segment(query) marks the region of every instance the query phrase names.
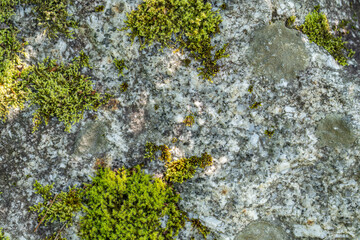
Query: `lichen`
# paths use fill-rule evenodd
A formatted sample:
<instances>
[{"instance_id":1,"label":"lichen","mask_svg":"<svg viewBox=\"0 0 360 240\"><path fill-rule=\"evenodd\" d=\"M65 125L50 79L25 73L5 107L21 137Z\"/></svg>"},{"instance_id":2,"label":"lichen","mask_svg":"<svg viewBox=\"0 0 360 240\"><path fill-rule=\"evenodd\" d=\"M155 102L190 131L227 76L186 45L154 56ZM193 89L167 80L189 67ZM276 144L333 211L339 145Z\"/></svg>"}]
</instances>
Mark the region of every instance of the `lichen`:
<instances>
[{"instance_id":1,"label":"lichen","mask_svg":"<svg viewBox=\"0 0 360 240\"><path fill-rule=\"evenodd\" d=\"M314 11L310 13L306 16L304 24L300 25L299 28L303 33L307 35L310 41L315 43L320 46L324 47L334 58L339 64L344 66L348 65L347 60L352 57L356 53L351 49L350 49L345 46L347 42L342 41L342 36L337 37L332 34L330 30L329 24L327 18L325 14L319 11L319 6L314 9Z\"/></svg>"},{"instance_id":2,"label":"lichen","mask_svg":"<svg viewBox=\"0 0 360 240\"><path fill-rule=\"evenodd\" d=\"M132 44L137 36L140 42L140 50L158 41L161 45L161 51L165 48L171 48L179 50L188 49L192 57L202 63L203 67L198 68L202 77L210 81L219 72L220 67L217 63L219 59L229 56L225 53L228 43L215 52L215 47L211 43L211 36L219 32L219 25L222 21L218 11L214 12L210 3L205 3L202 1L193 0L189 1L167 0L144 0L144 2L138 6L138 10L134 10L129 14L127 14L126 26L120 30L131 30L130 36ZM175 35L175 41L172 40Z\"/></svg>"},{"instance_id":3,"label":"lichen","mask_svg":"<svg viewBox=\"0 0 360 240\"><path fill-rule=\"evenodd\" d=\"M349 121L345 116L338 114L332 114L328 115L318 123L316 130L316 135L319 140L319 146L322 147L326 146L334 148L338 147L347 148L351 147L354 142L356 138L350 126Z\"/></svg>"}]
</instances>

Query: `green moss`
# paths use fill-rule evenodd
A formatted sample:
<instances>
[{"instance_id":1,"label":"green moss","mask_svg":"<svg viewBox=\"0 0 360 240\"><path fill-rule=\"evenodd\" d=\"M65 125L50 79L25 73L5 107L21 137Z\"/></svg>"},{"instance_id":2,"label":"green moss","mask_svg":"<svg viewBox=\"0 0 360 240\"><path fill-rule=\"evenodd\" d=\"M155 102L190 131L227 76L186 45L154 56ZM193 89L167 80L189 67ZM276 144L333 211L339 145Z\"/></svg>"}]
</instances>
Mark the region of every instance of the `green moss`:
<instances>
[{"instance_id":1,"label":"green moss","mask_svg":"<svg viewBox=\"0 0 360 240\"><path fill-rule=\"evenodd\" d=\"M15 107L23 108L29 92L27 88L25 87L26 83L22 79L25 75L21 73L24 68L20 61L19 54L22 54L23 47L26 43L21 44L16 38L18 31L13 28L0 30L0 119L5 121L9 112L10 108Z\"/></svg>"},{"instance_id":2,"label":"green moss","mask_svg":"<svg viewBox=\"0 0 360 240\"><path fill-rule=\"evenodd\" d=\"M77 28L77 23L71 17L67 10L68 0L21 0L22 3L29 4L33 5L32 11L36 13L38 22L40 26L44 27L47 34L49 38L54 38L58 37L58 34L63 34L69 38L73 38L73 30L70 28Z\"/></svg>"},{"instance_id":3,"label":"green moss","mask_svg":"<svg viewBox=\"0 0 360 240\"><path fill-rule=\"evenodd\" d=\"M285 23L287 27L292 27L294 25L296 18L296 16L290 16L286 21L286 23Z\"/></svg>"},{"instance_id":4,"label":"green moss","mask_svg":"<svg viewBox=\"0 0 360 240\"><path fill-rule=\"evenodd\" d=\"M0 3L0 23L2 22L6 22L13 14L14 16L14 8L19 2L19 0L1 0Z\"/></svg>"},{"instance_id":5,"label":"green moss","mask_svg":"<svg viewBox=\"0 0 360 240\"><path fill-rule=\"evenodd\" d=\"M144 158L152 160L156 160L156 152L161 150L161 154L159 158L161 161L165 162L166 171L165 174L165 180L172 182L182 183L184 181L193 177L196 172L196 169L200 167L201 168L212 165L213 161L212 157L207 152L203 153L201 157L193 156L189 158L182 158L177 160L173 160L169 147L166 145L160 145L158 146L151 142L147 142L145 148L145 154Z\"/></svg>"},{"instance_id":6,"label":"green moss","mask_svg":"<svg viewBox=\"0 0 360 240\"><path fill-rule=\"evenodd\" d=\"M5 236L2 230L2 228L0 228L0 240L10 240L10 238Z\"/></svg>"},{"instance_id":7,"label":"green moss","mask_svg":"<svg viewBox=\"0 0 360 240\"><path fill-rule=\"evenodd\" d=\"M99 170L91 185L87 186L85 197L86 197L86 205L85 210L86 214L82 219L80 225L81 226L80 235L83 239L145 239L154 240L173 239L184 225L185 219L185 215L180 211L176 205L180 197L175 191L161 180L155 177L155 179L141 171L139 166L131 170L121 169L117 171L112 171L108 168ZM166 224L162 225L160 220L167 216Z\"/></svg>"},{"instance_id":8,"label":"green moss","mask_svg":"<svg viewBox=\"0 0 360 240\"><path fill-rule=\"evenodd\" d=\"M215 46L211 45L211 39L213 35L219 32L219 25L222 21L218 11L214 12L210 3L204 3L204 1L194 0L187 1L185 0L144 0L144 2L138 6L138 9L133 11L127 15L127 21L125 21L126 26L122 30L131 29L130 35L132 43L138 37L141 45L141 49L156 42L161 43L161 50L164 48L185 49L189 50L192 57L202 63L203 67L198 68L202 77L210 81L219 72L220 68L216 61L226 56L225 51L228 45L227 43L220 49L215 52ZM175 35L175 41L172 40Z\"/></svg>"},{"instance_id":9,"label":"green moss","mask_svg":"<svg viewBox=\"0 0 360 240\"><path fill-rule=\"evenodd\" d=\"M186 126L191 127L195 122L194 116L192 114L190 115L185 117L184 121L183 122Z\"/></svg>"},{"instance_id":10,"label":"green moss","mask_svg":"<svg viewBox=\"0 0 360 240\"><path fill-rule=\"evenodd\" d=\"M105 8L103 5L102 5L95 7L95 12L103 12Z\"/></svg>"},{"instance_id":11,"label":"green moss","mask_svg":"<svg viewBox=\"0 0 360 240\"><path fill-rule=\"evenodd\" d=\"M37 203L39 204L29 207L29 212L38 212L38 225L36 229L42 224L47 225L47 223L56 221L62 223L67 227L72 225L74 216L75 213L81 210L82 204L83 191L80 189L75 187L69 188L69 192L63 192L56 194L51 192L54 184L42 186L39 182L35 181L34 187L36 194L40 194L44 201Z\"/></svg>"},{"instance_id":12,"label":"green moss","mask_svg":"<svg viewBox=\"0 0 360 240\"><path fill-rule=\"evenodd\" d=\"M253 92L253 85L250 85L248 89L248 92L251 93Z\"/></svg>"},{"instance_id":13,"label":"green moss","mask_svg":"<svg viewBox=\"0 0 360 240\"><path fill-rule=\"evenodd\" d=\"M261 102L257 102L253 103L251 106L248 107L251 109L256 109L261 106Z\"/></svg>"},{"instance_id":14,"label":"green moss","mask_svg":"<svg viewBox=\"0 0 360 240\"><path fill-rule=\"evenodd\" d=\"M124 93L125 92L127 91L128 87L129 87L127 82L125 82L121 84L120 87L120 92Z\"/></svg>"},{"instance_id":15,"label":"green moss","mask_svg":"<svg viewBox=\"0 0 360 240\"><path fill-rule=\"evenodd\" d=\"M342 41L342 36L337 37L333 35L330 31L329 23L325 14L319 12L319 6L317 6L314 11L310 13L306 16L304 24L300 25L299 28L304 34L306 34L311 42L314 42L318 45L324 47L334 58L340 64L344 66L347 65L347 59L353 56L355 52L353 50L349 49L345 46L346 42Z\"/></svg>"},{"instance_id":16,"label":"green moss","mask_svg":"<svg viewBox=\"0 0 360 240\"><path fill-rule=\"evenodd\" d=\"M272 130L265 130L264 134L268 136L270 138L274 135L275 131L275 130L270 131Z\"/></svg>"},{"instance_id":17,"label":"green moss","mask_svg":"<svg viewBox=\"0 0 360 240\"><path fill-rule=\"evenodd\" d=\"M201 223L199 219L189 219L193 228L195 228L201 233L205 240L207 239L207 235L211 232L210 231L206 226Z\"/></svg>"},{"instance_id":18,"label":"green moss","mask_svg":"<svg viewBox=\"0 0 360 240\"><path fill-rule=\"evenodd\" d=\"M167 181L180 183L193 177L196 172L197 167L204 168L213 164L213 160L210 154L205 153L203 153L201 157L191 156L193 157L187 158L181 158L177 160L166 163L166 167L167 169L165 174L165 178Z\"/></svg>"},{"instance_id":19,"label":"green moss","mask_svg":"<svg viewBox=\"0 0 360 240\"><path fill-rule=\"evenodd\" d=\"M118 76L122 75L123 76L124 76L123 71L124 69L128 69L127 68L125 64L125 62L122 58L122 60L120 60L116 58L114 59L114 63L118 70L119 71Z\"/></svg>"},{"instance_id":20,"label":"green moss","mask_svg":"<svg viewBox=\"0 0 360 240\"><path fill-rule=\"evenodd\" d=\"M68 64L60 63L59 65L56 60L50 60L47 58L41 63L28 69L28 73L27 82L32 91L29 95L29 99L32 105L36 105L37 109L34 115L33 120L34 126L33 131L36 131L43 121L47 125L50 117L57 117L59 121L63 122L65 126L65 131L70 131L71 126L83 118L83 114L85 110L97 110L102 105L108 102L110 94L101 95L93 89L92 84L88 77L81 74L80 68L84 66L89 67L88 58L82 51L79 56L73 59L72 63Z\"/></svg>"}]
</instances>

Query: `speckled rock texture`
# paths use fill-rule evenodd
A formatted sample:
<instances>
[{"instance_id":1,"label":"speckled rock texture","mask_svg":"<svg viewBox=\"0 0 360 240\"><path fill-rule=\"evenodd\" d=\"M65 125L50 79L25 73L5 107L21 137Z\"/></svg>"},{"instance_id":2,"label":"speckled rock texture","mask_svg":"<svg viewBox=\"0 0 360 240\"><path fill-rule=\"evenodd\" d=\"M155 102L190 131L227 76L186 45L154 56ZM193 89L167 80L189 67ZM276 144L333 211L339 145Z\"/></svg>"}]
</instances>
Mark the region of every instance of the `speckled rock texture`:
<instances>
[{"instance_id":1,"label":"speckled rock texture","mask_svg":"<svg viewBox=\"0 0 360 240\"><path fill-rule=\"evenodd\" d=\"M223 21L220 27L221 32L212 41L220 46L228 42L229 57L221 60L222 70L210 83L197 76L198 64L193 61L188 68L180 61L189 57L171 49L160 52L158 44L140 51L138 40L132 45L126 33L116 30L123 27L126 15L143 0L119 0L93 1L75 0L69 10L79 22L79 29L75 30L76 40L68 39L62 36L50 41L37 24L30 7L19 6L12 20L20 30L20 36L30 43L25 49L27 56L24 61L31 65L49 56L67 62L83 50L89 55L92 68L83 72L90 75L96 89L114 94L111 104L96 112L86 112L83 120L73 126L70 133L65 132L63 124L54 119L33 134L31 122L34 106L22 111L14 109L6 122L0 124L0 225L11 239L38 240L57 229L58 225L41 226L35 234L36 215L28 212L28 207L41 200L31 188L36 178L42 184L55 183L55 191L67 190L69 186L89 182L94 172L96 158L105 157L113 167L130 167L143 163L147 173L161 174L161 163L144 161L145 141L168 145L175 158L198 155L206 151L214 157L214 165L197 172L194 178L176 187L182 198L179 206L192 217L199 218L212 232L207 239L232 240L250 224L259 221L267 222L283 230L290 239L360 239L360 154L359 138L360 130L360 36L360 3L356 0L209 0L216 11L224 2L228 7L220 11ZM301 24L316 5L320 5L332 25L337 24L343 19L351 20L356 29L351 28L344 38L356 52L347 67L340 66L324 49L309 41L305 35L296 32L293 41L303 45L306 62L290 63L297 69L290 74L278 77L280 71L275 67L285 59L267 63L268 69L261 73L248 55L257 43L252 40L256 33L269 26L270 21L277 26L293 15L297 16L296 24ZM351 134L351 141L336 144L337 138L332 135L330 144L324 144L322 131L336 131L332 123L322 127L328 116L341 116L346 123L345 132ZM195 239L202 239L188 223L177 239L188 240L195 233ZM128 69L119 78L112 59L125 59ZM78 225L74 225L63 235L69 239L77 239ZM193 112L196 123L189 128L181 121ZM122 94L119 85L126 81L130 87ZM97 5L105 5L105 11L98 13L93 10ZM248 107L255 102L263 103L256 110ZM272 138L264 134L265 130L274 131ZM345 138L340 132L339 142ZM174 144L171 140L175 137L179 140ZM252 94L247 90L253 85Z\"/></svg>"}]
</instances>

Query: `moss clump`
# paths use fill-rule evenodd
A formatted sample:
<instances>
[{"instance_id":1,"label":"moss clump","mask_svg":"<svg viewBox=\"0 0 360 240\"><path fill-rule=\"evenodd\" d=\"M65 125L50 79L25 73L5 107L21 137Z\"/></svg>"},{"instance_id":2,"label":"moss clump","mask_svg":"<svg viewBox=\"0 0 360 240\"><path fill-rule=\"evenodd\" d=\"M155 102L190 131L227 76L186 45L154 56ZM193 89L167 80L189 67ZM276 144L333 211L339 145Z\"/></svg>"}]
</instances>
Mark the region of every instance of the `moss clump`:
<instances>
[{"instance_id":1,"label":"moss clump","mask_svg":"<svg viewBox=\"0 0 360 240\"><path fill-rule=\"evenodd\" d=\"M203 67L198 68L202 77L209 80L219 72L220 68L217 62L220 58L227 57L225 51L228 45L226 44L219 50L215 51L215 46L211 45L211 36L219 32L219 25L222 21L218 11L214 12L210 3L205 3L199 0L144 0L144 2L138 6L138 9L131 12L131 14L127 14L128 19L125 21L126 25L122 30L131 29L130 35L132 43L138 36L141 45L141 49L156 42L161 43L161 50L166 47L177 49L182 49L187 48L190 52L191 56L202 63ZM175 36L175 41L172 37Z\"/></svg>"},{"instance_id":2,"label":"moss clump","mask_svg":"<svg viewBox=\"0 0 360 240\"><path fill-rule=\"evenodd\" d=\"M0 23L2 22L6 22L13 14L14 16L14 8L19 2L19 0L1 0L0 3Z\"/></svg>"},{"instance_id":3,"label":"moss clump","mask_svg":"<svg viewBox=\"0 0 360 240\"><path fill-rule=\"evenodd\" d=\"M27 84L22 79L25 75L21 73L24 67L21 63L18 54L22 54L23 45L27 44L25 43L21 44L16 38L17 30L13 28L0 30L0 119L5 121L11 107L18 107L23 108L29 91L25 86Z\"/></svg>"},{"instance_id":4,"label":"moss clump","mask_svg":"<svg viewBox=\"0 0 360 240\"><path fill-rule=\"evenodd\" d=\"M95 7L95 12L103 12L105 8L103 5L102 5Z\"/></svg>"},{"instance_id":5,"label":"moss clump","mask_svg":"<svg viewBox=\"0 0 360 240\"><path fill-rule=\"evenodd\" d=\"M251 109L256 109L261 106L261 102L257 102L253 103L251 106L248 107Z\"/></svg>"},{"instance_id":6,"label":"moss clump","mask_svg":"<svg viewBox=\"0 0 360 240\"><path fill-rule=\"evenodd\" d=\"M0 240L10 240L10 238L5 236L2 230L2 228L0 228Z\"/></svg>"},{"instance_id":7,"label":"moss clump","mask_svg":"<svg viewBox=\"0 0 360 240\"><path fill-rule=\"evenodd\" d=\"M70 131L71 126L83 118L83 114L85 110L97 110L102 105L108 102L110 95L106 94L102 96L92 88L92 83L88 77L81 74L80 68L85 66L89 67L88 58L82 51L79 56L73 59L72 63L68 64L60 63L59 65L56 60L50 60L47 58L41 63L28 69L28 73L27 82L32 91L29 95L29 99L32 105L36 105L38 108L35 113L33 119L34 126L33 131L36 131L43 121L47 126L50 117L56 117L65 124L65 131Z\"/></svg>"},{"instance_id":8,"label":"moss clump","mask_svg":"<svg viewBox=\"0 0 360 240\"><path fill-rule=\"evenodd\" d=\"M199 219L189 219L193 228L195 228L201 233L205 240L207 239L207 236L210 232L209 228L202 224Z\"/></svg>"},{"instance_id":9,"label":"moss clump","mask_svg":"<svg viewBox=\"0 0 360 240\"><path fill-rule=\"evenodd\" d=\"M171 154L170 150L167 145L162 145L158 146L151 142L147 142L145 148L145 152L146 152L144 157L152 160L156 160L156 151L162 151L159 159L165 163L166 170L165 175L165 180L172 182L182 183L184 181L193 177L196 172L196 169L200 167L201 168L212 165L213 161L212 157L207 152L203 153L201 157L193 156L189 158L182 158L177 160L173 160Z\"/></svg>"},{"instance_id":10,"label":"moss clump","mask_svg":"<svg viewBox=\"0 0 360 240\"><path fill-rule=\"evenodd\" d=\"M191 127L195 122L194 116L192 114L190 115L185 117L184 121L183 122L186 126Z\"/></svg>"},{"instance_id":11,"label":"moss clump","mask_svg":"<svg viewBox=\"0 0 360 240\"><path fill-rule=\"evenodd\" d=\"M213 161L212 157L207 152L203 153L201 157L191 156L193 157L187 158L182 158L165 164L167 169L165 175L165 179L171 182L175 182L180 183L193 177L196 172L197 167L204 168L211 165L212 165Z\"/></svg>"},{"instance_id":12,"label":"moss clump","mask_svg":"<svg viewBox=\"0 0 360 240\"><path fill-rule=\"evenodd\" d=\"M49 38L57 38L59 33L64 35L70 38L73 38L73 32L70 28L77 28L77 22L70 18L72 16L67 12L67 7L69 0L20 0L24 3L34 5L32 10L36 13L39 25L45 27L45 31L46 31Z\"/></svg>"},{"instance_id":13,"label":"moss clump","mask_svg":"<svg viewBox=\"0 0 360 240\"><path fill-rule=\"evenodd\" d=\"M129 86L127 82L125 82L121 84L120 87L120 92L124 93L125 92L127 91Z\"/></svg>"},{"instance_id":14,"label":"moss clump","mask_svg":"<svg viewBox=\"0 0 360 240\"><path fill-rule=\"evenodd\" d=\"M124 69L128 69L127 68L125 64L125 62L122 58L122 60L120 60L116 58L114 59L114 63L118 70L119 71L118 76L122 75L123 76L124 76L123 71Z\"/></svg>"},{"instance_id":15,"label":"moss clump","mask_svg":"<svg viewBox=\"0 0 360 240\"><path fill-rule=\"evenodd\" d=\"M64 227L72 226L73 222L74 214L81 210L82 206L83 190L75 187L69 188L69 192L63 192L56 194L51 192L54 184L42 186L39 182L35 181L34 187L35 189L35 193L40 194L44 200L36 205L30 207L29 211L38 213L38 224L35 230L36 231L41 224L47 225L47 223L56 221L62 223L63 227L58 233L54 233L54 235L45 239L55 239L56 236L61 237L61 232Z\"/></svg>"},{"instance_id":16,"label":"moss clump","mask_svg":"<svg viewBox=\"0 0 360 240\"><path fill-rule=\"evenodd\" d=\"M276 130L265 130L264 133L266 135L270 138L274 135L275 131Z\"/></svg>"},{"instance_id":17,"label":"moss clump","mask_svg":"<svg viewBox=\"0 0 360 240\"><path fill-rule=\"evenodd\" d=\"M85 210L86 214L82 219L80 225L81 225L80 236L84 239L147 239L152 240L173 239L184 225L185 219L185 215L180 211L176 205L180 198L178 194L161 180L155 177L155 179L141 171L139 166L131 170L121 169L117 171L112 171L108 168L99 170L91 185L87 186L85 197L86 197L86 205ZM160 219L167 219L166 224L162 225Z\"/></svg>"},{"instance_id":18,"label":"moss clump","mask_svg":"<svg viewBox=\"0 0 360 240\"><path fill-rule=\"evenodd\" d=\"M316 7L314 11L310 13L306 16L304 24L300 25L299 28L304 34L306 34L311 42L314 42L318 45L324 47L334 58L339 64L344 66L348 65L347 61L347 57L352 57L356 53L352 50L347 48L345 45L347 42L342 41L342 36L337 37L333 35L330 31L329 23L325 14L319 12L319 7Z\"/></svg>"}]
</instances>

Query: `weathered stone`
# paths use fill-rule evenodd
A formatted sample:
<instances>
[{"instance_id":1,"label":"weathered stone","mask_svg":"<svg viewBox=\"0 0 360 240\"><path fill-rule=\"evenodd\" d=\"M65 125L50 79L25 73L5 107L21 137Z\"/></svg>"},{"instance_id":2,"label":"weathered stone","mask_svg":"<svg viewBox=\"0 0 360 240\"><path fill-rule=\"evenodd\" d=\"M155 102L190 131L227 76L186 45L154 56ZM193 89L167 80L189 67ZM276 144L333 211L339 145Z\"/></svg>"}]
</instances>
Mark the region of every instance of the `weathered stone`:
<instances>
[{"instance_id":1,"label":"weathered stone","mask_svg":"<svg viewBox=\"0 0 360 240\"><path fill-rule=\"evenodd\" d=\"M108 131L108 129L105 122L89 122L79 134L76 141L75 145L74 152L76 155L87 154L94 154L106 152L107 149L108 151L106 135Z\"/></svg>"},{"instance_id":2,"label":"weathered stone","mask_svg":"<svg viewBox=\"0 0 360 240\"><path fill-rule=\"evenodd\" d=\"M341 147L348 148L353 144L356 139L354 133L349 124L349 120L346 117L339 114L329 114L317 124L316 135L319 141L319 146L322 147L326 146L335 148L336 147Z\"/></svg>"},{"instance_id":3,"label":"weathered stone","mask_svg":"<svg viewBox=\"0 0 360 240\"><path fill-rule=\"evenodd\" d=\"M289 238L285 232L282 228L272 223L263 221L257 221L259 222L255 222L251 223L242 230L237 236L234 240L288 240Z\"/></svg>"},{"instance_id":4,"label":"weathered stone","mask_svg":"<svg viewBox=\"0 0 360 240\"><path fill-rule=\"evenodd\" d=\"M288 29L282 21L278 21L255 31L252 39L248 56L249 60L254 67L257 75L265 75L267 78L275 80L277 82L282 79L291 80L295 80L297 72L305 70L308 65L309 57L304 43L296 30Z\"/></svg>"}]
</instances>

